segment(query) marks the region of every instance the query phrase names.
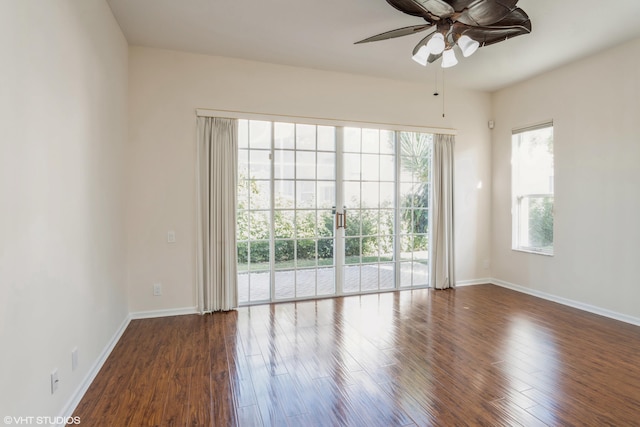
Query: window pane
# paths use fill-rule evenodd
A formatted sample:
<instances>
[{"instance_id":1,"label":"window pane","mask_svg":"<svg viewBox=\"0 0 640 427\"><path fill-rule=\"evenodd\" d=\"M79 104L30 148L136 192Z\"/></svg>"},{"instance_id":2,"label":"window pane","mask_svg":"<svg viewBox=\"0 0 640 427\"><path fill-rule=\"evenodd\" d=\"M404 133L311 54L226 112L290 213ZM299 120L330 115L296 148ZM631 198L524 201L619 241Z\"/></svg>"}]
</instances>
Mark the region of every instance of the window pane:
<instances>
[{"instance_id":1,"label":"window pane","mask_svg":"<svg viewBox=\"0 0 640 427\"><path fill-rule=\"evenodd\" d=\"M305 269L296 271L296 297L310 297L315 295L316 291L315 287L316 283L316 269Z\"/></svg>"},{"instance_id":2,"label":"window pane","mask_svg":"<svg viewBox=\"0 0 640 427\"><path fill-rule=\"evenodd\" d=\"M276 149L294 149L294 124L290 123L274 123L274 145Z\"/></svg>"},{"instance_id":3,"label":"window pane","mask_svg":"<svg viewBox=\"0 0 640 427\"><path fill-rule=\"evenodd\" d=\"M318 225L317 223L318 231L318 235L324 237L332 237L334 232L333 233L334 225L334 216L332 211L318 211Z\"/></svg>"},{"instance_id":4,"label":"window pane","mask_svg":"<svg viewBox=\"0 0 640 427\"><path fill-rule=\"evenodd\" d=\"M381 130L380 133L380 153L385 154L395 154L395 132L391 131Z\"/></svg>"},{"instance_id":5,"label":"window pane","mask_svg":"<svg viewBox=\"0 0 640 427\"><path fill-rule=\"evenodd\" d=\"M317 149L321 151L335 151L335 127L329 126L317 126Z\"/></svg>"},{"instance_id":6,"label":"window pane","mask_svg":"<svg viewBox=\"0 0 640 427\"><path fill-rule=\"evenodd\" d=\"M238 120L238 144L239 148L248 148L249 144L248 139L248 121L246 120Z\"/></svg>"},{"instance_id":7,"label":"window pane","mask_svg":"<svg viewBox=\"0 0 640 427\"><path fill-rule=\"evenodd\" d=\"M249 243L250 261L252 270L261 270L269 268L269 258L270 254L269 247L269 240L264 240L262 241L252 241Z\"/></svg>"},{"instance_id":8,"label":"window pane","mask_svg":"<svg viewBox=\"0 0 640 427\"><path fill-rule=\"evenodd\" d=\"M274 197L274 205L276 209L289 208L294 208L295 190L295 181L289 181L275 180L274 183L275 190Z\"/></svg>"},{"instance_id":9,"label":"window pane","mask_svg":"<svg viewBox=\"0 0 640 427\"><path fill-rule=\"evenodd\" d=\"M373 208L379 207L379 184L376 182L362 182L362 207Z\"/></svg>"},{"instance_id":10,"label":"window pane","mask_svg":"<svg viewBox=\"0 0 640 427\"><path fill-rule=\"evenodd\" d=\"M295 219L294 211L290 210L276 210L274 213L274 222L275 238L293 238L295 233L294 226L294 217Z\"/></svg>"},{"instance_id":11,"label":"window pane","mask_svg":"<svg viewBox=\"0 0 640 427\"><path fill-rule=\"evenodd\" d=\"M274 179L294 179L295 170L294 157L294 152L287 150L275 150L274 155L275 159L274 164Z\"/></svg>"},{"instance_id":12,"label":"window pane","mask_svg":"<svg viewBox=\"0 0 640 427\"><path fill-rule=\"evenodd\" d=\"M359 236L354 238L345 238L345 257L346 255L345 262L347 264L360 263L360 257L361 251L360 240Z\"/></svg>"},{"instance_id":13,"label":"window pane","mask_svg":"<svg viewBox=\"0 0 640 427\"><path fill-rule=\"evenodd\" d=\"M379 155L363 154L362 157L362 181L378 181L380 176L379 169Z\"/></svg>"},{"instance_id":14,"label":"window pane","mask_svg":"<svg viewBox=\"0 0 640 427\"><path fill-rule=\"evenodd\" d=\"M296 179L315 179L316 163L316 152L296 152Z\"/></svg>"},{"instance_id":15,"label":"window pane","mask_svg":"<svg viewBox=\"0 0 640 427\"><path fill-rule=\"evenodd\" d=\"M317 192L316 196L317 200L317 208L332 208L335 203L335 184L332 180L331 182L317 182Z\"/></svg>"},{"instance_id":16,"label":"window pane","mask_svg":"<svg viewBox=\"0 0 640 427\"><path fill-rule=\"evenodd\" d=\"M356 236L360 235L360 211L356 209L347 209L346 214L346 227L345 234L348 236Z\"/></svg>"},{"instance_id":17,"label":"window pane","mask_svg":"<svg viewBox=\"0 0 640 427\"><path fill-rule=\"evenodd\" d=\"M379 131L375 129L362 129L362 153L379 153L380 149L379 148Z\"/></svg>"},{"instance_id":18,"label":"window pane","mask_svg":"<svg viewBox=\"0 0 640 427\"><path fill-rule=\"evenodd\" d=\"M360 289L360 266L345 266L344 269L344 281L343 290L345 293L349 293L358 292Z\"/></svg>"},{"instance_id":19,"label":"window pane","mask_svg":"<svg viewBox=\"0 0 640 427\"><path fill-rule=\"evenodd\" d=\"M380 208L391 208L394 206L394 202L395 184L393 183L380 183Z\"/></svg>"},{"instance_id":20,"label":"window pane","mask_svg":"<svg viewBox=\"0 0 640 427\"><path fill-rule=\"evenodd\" d=\"M296 181L296 208L316 208L316 197L315 193L316 187L316 181Z\"/></svg>"},{"instance_id":21,"label":"window pane","mask_svg":"<svg viewBox=\"0 0 640 427\"><path fill-rule=\"evenodd\" d=\"M344 180L360 180L361 177L360 172L360 154L343 154L344 174Z\"/></svg>"},{"instance_id":22,"label":"window pane","mask_svg":"<svg viewBox=\"0 0 640 427\"><path fill-rule=\"evenodd\" d=\"M331 153L317 153L317 179L322 180L335 180L335 154Z\"/></svg>"},{"instance_id":23,"label":"window pane","mask_svg":"<svg viewBox=\"0 0 640 427\"><path fill-rule=\"evenodd\" d=\"M250 160L249 171L249 177L253 179L270 179L271 174L270 168L271 170L270 152L261 150L250 150L249 156Z\"/></svg>"},{"instance_id":24,"label":"window pane","mask_svg":"<svg viewBox=\"0 0 640 427\"><path fill-rule=\"evenodd\" d=\"M253 149L257 148L262 149L271 149L271 122L263 121L255 121L253 120L249 122L249 146Z\"/></svg>"},{"instance_id":25,"label":"window pane","mask_svg":"<svg viewBox=\"0 0 640 427\"><path fill-rule=\"evenodd\" d=\"M360 140L361 130L358 128L350 128L346 127L348 128L344 128L344 145L343 149L345 152L360 153Z\"/></svg>"},{"instance_id":26,"label":"window pane","mask_svg":"<svg viewBox=\"0 0 640 427\"><path fill-rule=\"evenodd\" d=\"M553 197L523 197L519 209L521 225L520 247L540 248L544 251L551 251L553 248Z\"/></svg>"},{"instance_id":27,"label":"window pane","mask_svg":"<svg viewBox=\"0 0 640 427\"><path fill-rule=\"evenodd\" d=\"M275 269L292 268L293 266L294 240L275 240L275 251L274 255L275 261Z\"/></svg>"},{"instance_id":28,"label":"window pane","mask_svg":"<svg viewBox=\"0 0 640 427\"><path fill-rule=\"evenodd\" d=\"M249 203L250 209L254 210L259 209L270 209L270 181L260 180L252 180L249 184L250 188L249 197Z\"/></svg>"},{"instance_id":29,"label":"window pane","mask_svg":"<svg viewBox=\"0 0 640 427\"><path fill-rule=\"evenodd\" d=\"M382 181L395 182L395 157L390 155L384 155L380 157L380 180Z\"/></svg>"},{"instance_id":30,"label":"window pane","mask_svg":"<svg viewBox=\"0 0 640 427\"><path fill-rule=\"evenodd\" d=\"M296 238L306 237L313 238L316 236L316 211L302 211L298 210L300 211L296 211Z\"/></svg>"},{"instance_id":31,"label":"window pane","mask_svg":"<svg viewBox=\"0 0 640 427\"><path fill-rule=\"evenodd\" d=\"M317 243L318 247L318 265L329 266L333 265L333 239L319 239Z\"/></svg>"},{"instance_id":32,"label":"window pane","mask_svg":"<svg viewBox=\"0 0 640 427\"><path fill-rule=\"evenodd\" d=\"M298 124L296 126L296 148L300 150L316 150L315 141L316 133L315 135L316 128L314 125Z\"/></svg>"},{"instance_id":33,"label":"window pane","mask_svg":"<svg viewBox=\"0 0 640 427\"><path fill-rule=\"evenodd\" d=\"M243 149L238 150L238 175L239 179L247 179L249 176L249 150Z\"/></svg>"},{"instance_id":34,"label":"window pane","mask_svg":"<svg viewBox=\"0 0 640 427\"><path fill-rule=\"evenodd\" d=\"M250 212L250 239L253 240L265 239L269 239L270 221L270 213L267 211L262 211L258 212Z\"/></svg>"},{"instance_id":35,"label":"window pane","mask_svg":"<svg viewBox=\"0 0 640 427\"><path fill-rule=\"evenodd\" d=\"M316 265L316 241L312 239L306 239L304 240L297 240L296 245L296 267L308 267Z\"/></svg>"},{"instance_id":36,"label":"window pane","mask_svg":"<svg viewBox=\"0 0 640 427\"><path fill-rule=\"evenodd\" d=\"M344 194L343 199L346 206L351 209L360 207L360 182L346 182L343 184L344 188Z\"/></svg>"},{"instance_id":37,"label":"window pane","mask_svg":"<svg viewBox=\"0 0 640 427\"><path fill-rule=\"evenodd\" d=\"M237 232L237 237L238 241L248 240L249 236L248 232L249 226L249 215L248 211L244 210L237 210L237 227L236 225Z\"/></svg>"},{"instance_id":38,"label":"window pane","mask_svg":"<svg viewBox=\"0 0 640 427\"><path fill-rule=\"evenodd\" d=\"M259 273L251 273L249 278L250 282L250 287L249 291L250 295L250 301L261 301L268 300L270 295L270 276L269 272L261 272Z\"/></svg>"}]
</instances>

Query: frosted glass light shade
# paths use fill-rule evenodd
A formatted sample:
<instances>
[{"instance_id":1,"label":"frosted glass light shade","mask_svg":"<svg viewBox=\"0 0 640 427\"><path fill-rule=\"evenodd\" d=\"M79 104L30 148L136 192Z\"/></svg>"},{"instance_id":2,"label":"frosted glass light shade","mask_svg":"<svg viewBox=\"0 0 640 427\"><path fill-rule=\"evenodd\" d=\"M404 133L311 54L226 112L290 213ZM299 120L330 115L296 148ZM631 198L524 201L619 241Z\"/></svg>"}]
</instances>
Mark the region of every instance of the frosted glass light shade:
<instances>
[{"instance_id":1,"label":"frosted glass light shade","mask_svg":"<svg viewBox=\"0 0 640 427\"><path fill-rule=\"evenodd\" d=\"M442 61L442 68L449 68L455 66L458 62L458 61L453 50L454 49L448 49L443 52Z\"/></svg>"},{"instance_id":2,"label":"frosted glass light shade","mask_svg":"<svg viewBox=\"0 0 640 427\"><path fill-rule=\"evenodd\" d=\"M421 65L426 66L430 52L426 45L422 45L416 53L416 54L412 56L412 59Z\"/></svg>"},{"instance_id":3,"label":"frosted glass light shade","mask_svg":"<svg viewBox=\"0 0 640 427\"><path fill-rule=\"evenodd\" d=\"M429 50L431 54L437 55L443 52L445 48L445 43L444 36L440 33L435 33L426 45Z\"/></svg>"},{"instance_id":4,"label":"frosted glass light shade","mask_svg":"<svg viewBox=\"0 0 640 427\"><path fill-rule=\"evenodd\" d=\"M463 35L458 39L457 43L461 50L464 57L468 57L472 55L479 47L479 42L476 41L465 35Z\"/></svg>"}]
</instances>

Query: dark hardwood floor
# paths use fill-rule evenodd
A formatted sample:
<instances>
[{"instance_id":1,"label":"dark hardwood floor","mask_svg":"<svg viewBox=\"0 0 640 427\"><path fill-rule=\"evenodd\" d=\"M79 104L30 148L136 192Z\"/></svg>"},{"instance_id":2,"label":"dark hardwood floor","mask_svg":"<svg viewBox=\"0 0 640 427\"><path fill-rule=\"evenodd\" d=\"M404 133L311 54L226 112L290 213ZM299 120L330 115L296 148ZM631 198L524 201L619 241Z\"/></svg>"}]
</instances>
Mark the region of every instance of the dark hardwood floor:
<instances>
[{"instance_id":1,"label":"dark hardwood floor","mask_svg":"<svg viewBox=\"0 0 640 427\"><path fill-rule=\"evenodd\" d=\"M74 413L85 426L260 426L264 425L303 426L625 426L640 425L640 328L491 285L480 285L448 291L421 290L241 308L237 311L204 316L194 315L132 321Z\"/></svg>"}]
</instances>

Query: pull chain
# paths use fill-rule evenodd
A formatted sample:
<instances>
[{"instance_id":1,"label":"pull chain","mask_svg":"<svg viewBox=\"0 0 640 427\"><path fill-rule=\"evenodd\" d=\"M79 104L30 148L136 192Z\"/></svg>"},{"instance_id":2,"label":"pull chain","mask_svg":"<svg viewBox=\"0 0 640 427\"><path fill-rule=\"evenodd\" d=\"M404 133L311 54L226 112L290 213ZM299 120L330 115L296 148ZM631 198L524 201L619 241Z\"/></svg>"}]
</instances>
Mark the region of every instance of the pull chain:
<instances>
[{"instance_id":1,"label":"pull chain","mask_svg":"<svg viewBox=\"0 0 640 427\"><path fill-rule=\"evenodd\" d=\"M445 72L443 68L442 70L442 74L443 72L442 79L442 117L445 118Z\"/></svg>"}]
</instances>

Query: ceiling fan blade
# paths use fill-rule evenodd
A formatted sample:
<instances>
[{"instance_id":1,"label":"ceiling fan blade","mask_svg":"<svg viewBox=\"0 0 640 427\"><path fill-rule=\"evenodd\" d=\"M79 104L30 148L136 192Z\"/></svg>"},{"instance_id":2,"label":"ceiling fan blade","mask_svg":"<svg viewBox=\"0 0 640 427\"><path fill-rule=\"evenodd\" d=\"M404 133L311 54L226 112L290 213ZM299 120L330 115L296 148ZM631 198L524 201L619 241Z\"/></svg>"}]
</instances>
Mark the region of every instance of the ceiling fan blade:
<instances>
[{"instance_id":1,"label":"ceiling fan blade","mask_svg":"<svg viewBox=\"0 0 640 427\"><path fill-rule=\"evenodd\" d=\"M450 16L455 13L455 9L447 2L443 0L413 0L413 2L419 4L428 11L432 14L441 18L445 18Z\"/></svg>"},{"instance_id":2,"label":"ceiling fan blade","mask_svg":"<svg viewBox=\"0 0 640 427\"><path fill-rule=\"evenodd\" d=\"M512 11L505 17L501 20L491 25L492 26L520 26L528 28L529 32L531 31L531 22L529 17L524 10L517 8Z\"/></svg>"},{"instance_id":3,"label":"ceiling fan blade","mask_svg":"<svg viewBox=\"0 0 640 427\"><path fill-rule=\"evenodd\" d=\"M385 0L396 9L406 14L410 15L424 18L431 22L432 20L428 13L428 11L421 5L417 3L412 0Z\"/></svg>"},{"instance_id":4,"label":"ceiling fan blade","mask_svg":"<svg viewBox=\"0 0 640 427\"><path fill-rule=\"evenodd\" d=\"M434 54L430 54L427 61L428 63L432 63L441 58L442 57L442 53L435 55Z\"/></svg>"},{"instance_id":5,"label":"ceiling fan blade","mask_svg":"<svg viewBox=\"0 0 640 427\"><path fill-rule=\"evenodd\" d=\"M479 42L481 46L485 46L494 44L520 35L529 34L531 29L525 26L515 25L517 26L509 26L473 27L464 32L465 35Z\"/></svg>"},{"instance_id":6,"label":"ceiling fan blade","mask_svg":"<svg viewBox=\"0 0 640 427\"><path fill-rule=\"evenodd\" d=\"M453 15L455 12L454 8L444 0L387 0L388 3L398 10L402 12L410 15L422 17L428 21L433 22L439 18L444 18Z\"/></svg>"},{"instance_id":7,"label":"ceiling fan blade","mask_svg":"<svg viewBox=\"0 0 640 427\"><path fill-rule=\"evenodd\" d=\"M457 21L467 25L484 26L495 24L510 14L516 7L518 0L483 0L472 4L466 9L464 9L458 18Z\"/></svg>"},{"instance_id":8,"label":"ceiling fan blade","mask_svg":"<svg viewBox=\"0 0 640 427\"><path fill-rule=\"evenodd\" d=\"M457 13L461 12L466 8L467 8L472 4L477 2L479 0L447 0L447 2Z\"/></svg>"},{"instance_id":9,"label":"ceiling fan blade","mask_svg":"<svg viewBox=\"0 0 640 427\"><path fill-rule=\"evenodd\" d=\"M401 28L389 31L364 39L354 43L355 44L359 44L377 41L400 37L412 34L426 30L434 25L430 24L424 24L422 25L418 25L406 27Z\"/></svg>"}]
</instances>

